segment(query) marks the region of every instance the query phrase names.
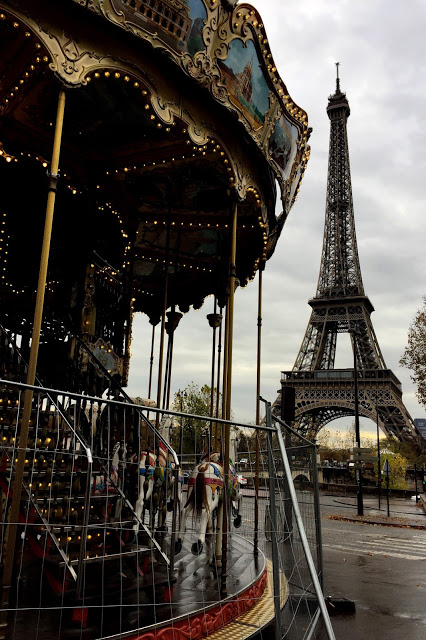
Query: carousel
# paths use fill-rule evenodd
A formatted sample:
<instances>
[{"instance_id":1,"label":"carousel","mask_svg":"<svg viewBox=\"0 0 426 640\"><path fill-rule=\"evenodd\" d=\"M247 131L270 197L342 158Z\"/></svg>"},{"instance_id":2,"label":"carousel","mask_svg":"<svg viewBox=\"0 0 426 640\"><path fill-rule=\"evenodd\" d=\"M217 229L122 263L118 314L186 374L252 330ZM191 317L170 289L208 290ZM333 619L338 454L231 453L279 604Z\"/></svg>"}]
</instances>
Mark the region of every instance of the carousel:
<instances>
[{"instance_id":1,"label":"carousel","mask_svg":"<svg viewBox=\"0 0 426 640\"><path fill-rule=\"evenodd\" d=\"M240 487L231 462L230 436L234 292L258 277L260 300L262 274L297 195L309 156L307 115L291 98L275 66L261 16L251 5L221 0L0 0L0 267L0 447L2 609L0 613L0 638L24 638L33 627L39 640L67 637L102 638L206 637L239 620L240 638L252 636L255 626L241 620L261 604L261 596L269 590L268 562L243 534L230 545L227 531L241 526ZM214 297L214 313L209 315L213 344L211 421L207 419L197 465L184 485L179 458L170 443L171 424L170 399L174 334L183 315L200 308L207 297ZM153 404L126 395L134 314L145 314L152 326L152 351L157 331L158 375L154 381L151 361L148 396L155 398ZM197 540L186 542L185 525L199 511ZM256 609L260 629L274 614ZM214 361L218 331L223 361ZM203 598L190 600L188 593L203 590ZM211 538L209 555L205 556L206 536ZM276 197L281 199L280 215L276 215ZM223 508L225 494L234 508Z\"/></svg>"}]
</instances>

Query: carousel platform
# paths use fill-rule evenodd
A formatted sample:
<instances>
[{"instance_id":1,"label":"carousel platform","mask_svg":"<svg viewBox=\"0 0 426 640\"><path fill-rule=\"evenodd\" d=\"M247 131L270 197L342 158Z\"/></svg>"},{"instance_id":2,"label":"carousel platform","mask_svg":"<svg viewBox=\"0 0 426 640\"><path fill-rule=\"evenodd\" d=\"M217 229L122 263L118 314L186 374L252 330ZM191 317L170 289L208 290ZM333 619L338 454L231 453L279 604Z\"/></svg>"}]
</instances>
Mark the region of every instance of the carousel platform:
<instances>
[{"instance_id":1,"label":"carousel platform","mask_svg":"<svg viewBox=\"0 0 426 640\"><path fill-rule=\"evenodd\" d=\"M143 591L136 588L131 592L123 593L120 606L93 607L87 602L89 612L87 625L76 617L72 625L65 623L66 607L25 608L16 610L10 629L10 640L27 640L29 627L36 629L38 640L82 638L86 640L116 640L125 638L129 640L198 640L208 637L217 640L244 640L256 634L274 619L272 576L272 564L261 551L255 558L252 543L238 535L232 535L228 552L227 597L220 598L220 575L212 559L212 545L206 544L204 552L199 556L192 555L190 541L185 542L181 553L176 557L174 577L165 587L168 595L160 604L145 598ZM288 594L286 578L281 574L281 607L285 604Z\"/></svg>"},{"instance_id":2,"label":"carousel platform","mask_svg":"<svg viewBox=\"0 0 426 640\"><path fill-rule=\"evenodd\" d=\"M151 613L157 620L140 627L135 631L110 637L111 639L126 638L130 640L198 640L208 637L217 640L244 640L256 634L273 620L275 614L273 600L272 573L272 564L260 550L257 558L253 553L253 545L241 536L232 534L228 556L227 583L228 596L220 598L220 576L214 563L210 546L206 544L207 550L199 556L191 554L190 543L186 543L176 561L176 582L171 593L170 602L165 606L158 606ZM288 588L286 578L281 574L281 606L284 606L288 596Z\"/></svg>"}]
</instances>

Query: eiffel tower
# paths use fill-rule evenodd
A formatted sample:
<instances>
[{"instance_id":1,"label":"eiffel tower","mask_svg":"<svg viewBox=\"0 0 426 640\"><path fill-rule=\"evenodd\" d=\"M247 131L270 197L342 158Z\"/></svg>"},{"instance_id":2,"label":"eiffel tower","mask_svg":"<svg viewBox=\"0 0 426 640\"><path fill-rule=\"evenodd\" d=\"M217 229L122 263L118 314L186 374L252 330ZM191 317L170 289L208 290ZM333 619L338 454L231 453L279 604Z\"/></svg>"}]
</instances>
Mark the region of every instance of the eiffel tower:
<instances>
[{"instance_id":1,"label":"eiffel tower","mask_svg":"<svg viewBox=\"0 0 426 640\"><path fill-rule=\"evenodd\" d=\"M281 398L285 399L288 387L295 388L295 418L298 430L313 437L328 423L337 418L355 415L354 370L357 371L359 415L378 421L381 428L388 436L394 436L402 441L419 442L419 435L411 417L403 404L401 384L392 371L387 368L370 317L374 307L364 292L356 240L347 134L347 120L350 114L349 104L345 94L341 92L337 63L336 92L329 97L327 112L330 122L330 139L325 226L320 273L315 297L308 301L312 309L310 320L292 371L281 372L281 392L274 404L274 413L280 413ZM335 369L337 334L350 333L357 366L351 369Z\"/></svg>"}]
</instances>

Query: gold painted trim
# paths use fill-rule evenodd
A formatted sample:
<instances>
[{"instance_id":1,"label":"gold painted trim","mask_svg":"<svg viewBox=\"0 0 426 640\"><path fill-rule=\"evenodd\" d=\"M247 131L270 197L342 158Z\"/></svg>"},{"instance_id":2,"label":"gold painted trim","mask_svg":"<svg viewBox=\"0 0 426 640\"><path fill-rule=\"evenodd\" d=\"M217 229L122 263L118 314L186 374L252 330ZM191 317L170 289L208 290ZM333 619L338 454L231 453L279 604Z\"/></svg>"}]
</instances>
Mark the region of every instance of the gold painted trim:
<instances>
[{"instance_id":1,"label":"gold painted trim","mask_svg":"<svg viewBox=\"0 0 426 640\"><path fill-rule=\"evenodd\" d=\"M266 586L262 595L257 604L249 610L219 630L208 635L209 640L245 640L252 636L269 623L274 618L275 614L273 592L273 573L272 562L266 559L266 565L268 576ZM282 609L287 601L289 594L289 589L287 580L284 574L280 570L280 605Z\"/></svg>"}]
</instances>

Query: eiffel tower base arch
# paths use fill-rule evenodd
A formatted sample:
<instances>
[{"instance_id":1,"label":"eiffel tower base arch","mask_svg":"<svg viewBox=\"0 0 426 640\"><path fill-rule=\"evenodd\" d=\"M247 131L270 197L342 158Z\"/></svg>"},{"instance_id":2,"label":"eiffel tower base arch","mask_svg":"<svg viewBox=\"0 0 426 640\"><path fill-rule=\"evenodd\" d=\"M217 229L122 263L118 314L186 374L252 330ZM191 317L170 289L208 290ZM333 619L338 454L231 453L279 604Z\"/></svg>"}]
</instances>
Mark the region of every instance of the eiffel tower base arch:
<instances>
[{"instance_id":1,"label":"eiffel tower base arch","mask_svg":"<svg viewBox=\"0 0 426 640\"><path fill-rule=\"evenodd\" d=\"M297 431L303 435L314 439L325 425L336 419L355 415L354 370L334 370L298 371L282 372L281 389L272 409L276 415L280 415L283 390L292 386L295 391L295 419ZM360 371L358 379L358 393L359 415L378 423L382 431L389 437L394 437L403 442L409 443L416 449L423 450L414 424L403 403L401 385L391 370L376 370Z\"/></svg>"}]
</instances>

